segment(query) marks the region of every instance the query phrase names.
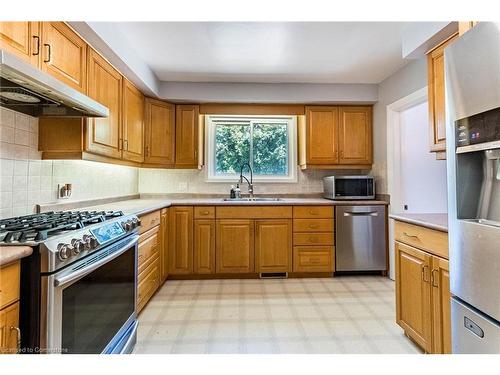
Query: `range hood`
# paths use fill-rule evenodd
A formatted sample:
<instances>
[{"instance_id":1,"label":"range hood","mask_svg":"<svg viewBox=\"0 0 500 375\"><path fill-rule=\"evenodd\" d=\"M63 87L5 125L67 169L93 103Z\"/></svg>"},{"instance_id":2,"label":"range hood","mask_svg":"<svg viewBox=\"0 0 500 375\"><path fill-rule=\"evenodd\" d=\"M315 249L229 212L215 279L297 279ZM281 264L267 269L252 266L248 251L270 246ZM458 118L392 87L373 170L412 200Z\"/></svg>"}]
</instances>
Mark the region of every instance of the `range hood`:
<instances>
[{"instance_id":1,"label":"range hood","mask_svg":"<svg viewBox=\"0 0 500 375\"><path fill-rule=\"evenodd\" d=\"M108 108L24 61L8 52L0 49L0 106L24 113L36 117L108 117L109 113Z\"/></svg>"}]
</instances>

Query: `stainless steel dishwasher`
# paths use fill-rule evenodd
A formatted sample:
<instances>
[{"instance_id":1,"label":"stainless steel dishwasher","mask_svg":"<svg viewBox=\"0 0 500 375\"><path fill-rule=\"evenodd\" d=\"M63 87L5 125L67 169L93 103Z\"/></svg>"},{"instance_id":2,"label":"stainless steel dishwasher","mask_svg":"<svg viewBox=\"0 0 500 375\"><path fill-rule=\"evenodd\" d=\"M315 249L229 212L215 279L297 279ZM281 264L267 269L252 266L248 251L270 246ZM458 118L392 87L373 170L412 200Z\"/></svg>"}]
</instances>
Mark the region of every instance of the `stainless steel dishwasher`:
<instances>
[{"instance_id":1,"label":"stainless steel dishwasher","mask_svg":"<svg viewBox=\"0 0 500 375\"><path fill-rule=\"evenodd\" d=\"M336 234L336 244L335 255L336 253L335 270L338 272L355 271L387 271L387 258L386 217L384 205L354 206L336 206L335 212Z\"/></svg>"}]
</instances>

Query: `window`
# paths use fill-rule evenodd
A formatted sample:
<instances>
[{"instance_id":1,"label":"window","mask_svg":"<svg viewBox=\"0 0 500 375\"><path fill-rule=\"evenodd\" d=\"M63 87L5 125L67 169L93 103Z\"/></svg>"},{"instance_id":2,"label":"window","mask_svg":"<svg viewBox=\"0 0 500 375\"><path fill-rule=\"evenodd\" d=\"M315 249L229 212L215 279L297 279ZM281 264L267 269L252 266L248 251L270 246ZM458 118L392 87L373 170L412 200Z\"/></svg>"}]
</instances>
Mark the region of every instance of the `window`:
<instances>
[{"instance_id":1,"label":"window","mask_svg":"<svg viewBox=\"0 0 500 375\"><path fill-rule=\"evenodd\" d=\"M234 181L238 179L242 165L250 164L254 174L254 181L267 182L296 182L296 124L295 117L285 116L206 116L207 148L207 181ZM248 168L244 166L244 174L248 174Z\"/></svg>"}]
</instances>

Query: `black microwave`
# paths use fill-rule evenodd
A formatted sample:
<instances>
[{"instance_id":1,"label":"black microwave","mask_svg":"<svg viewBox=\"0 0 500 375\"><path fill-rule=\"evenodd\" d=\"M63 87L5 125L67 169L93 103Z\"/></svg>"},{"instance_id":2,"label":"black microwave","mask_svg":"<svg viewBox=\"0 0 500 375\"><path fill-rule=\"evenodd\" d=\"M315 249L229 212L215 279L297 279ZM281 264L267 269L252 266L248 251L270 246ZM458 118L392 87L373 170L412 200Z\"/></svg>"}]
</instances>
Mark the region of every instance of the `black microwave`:
<instances>
[{"instance_id":1,"label":"black microwave","mask_svg":"<svg viewBox=\"0 0 500 375\"><path fill-rule=\"evenodd\" d=\"M375 199L375 189L374 178L370 176L330 176L323 179L324 193L324 198L335 200L362 200Z\"/></svg>"}]
</instances>

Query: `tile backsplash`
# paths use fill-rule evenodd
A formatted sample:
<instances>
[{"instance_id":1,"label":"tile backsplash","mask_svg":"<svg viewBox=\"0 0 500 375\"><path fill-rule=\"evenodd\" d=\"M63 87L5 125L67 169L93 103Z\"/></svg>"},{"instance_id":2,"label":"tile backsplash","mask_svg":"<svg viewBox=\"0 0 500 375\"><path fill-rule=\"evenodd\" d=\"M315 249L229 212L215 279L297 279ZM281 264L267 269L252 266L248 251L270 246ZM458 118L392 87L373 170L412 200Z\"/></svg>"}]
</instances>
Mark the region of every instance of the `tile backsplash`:
<instances>
[{"instance_id":1,"label":"tile backsplash","mask_svg":"<svg viewBox=\"0 0 500 375\"><path fill-rule=\"evenodd\" d=\"M34 212L34 205L57 201L57 185L61 183L73 183L73 193L70 200L77 200L118 196L138 193L138 168L75 160L41 160L41 154L38 150L38 119L0 107L0 218L29 214ZM58 200L63 202L68 200Z\"/></svg>"}]
</instances>

